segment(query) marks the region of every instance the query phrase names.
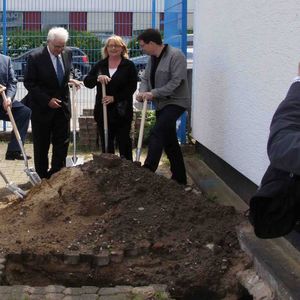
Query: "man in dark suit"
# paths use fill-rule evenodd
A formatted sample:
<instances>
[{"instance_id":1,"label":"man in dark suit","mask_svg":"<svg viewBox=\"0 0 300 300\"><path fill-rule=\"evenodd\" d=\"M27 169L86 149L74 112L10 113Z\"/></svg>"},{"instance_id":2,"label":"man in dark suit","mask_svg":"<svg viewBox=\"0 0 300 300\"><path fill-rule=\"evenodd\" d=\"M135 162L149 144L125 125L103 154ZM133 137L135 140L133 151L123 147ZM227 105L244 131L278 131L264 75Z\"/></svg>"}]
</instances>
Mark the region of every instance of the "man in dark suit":
<instances>
[{"instance_id":1,"label":"man in dark suit","mask_svg":"<svg viewBox=\"0 0 300 300\"><path fill-rule=\"evenodd\" d=\"M12 66L10 57L0 54L0 84L6 87L6 98L4 100L0 94L0 120L10 121L7 112L7 108L11 107L12 112L23 143L24 143L30 119L31 111L28 107L24 106L21 102L17 101L13 101L17 90L17 83ZM13 132L7 149L6 156L5 155L6 160L23 160L24 158L18 143L15 136Z\"/></svg>"},{"instance_id":2,"label":"man in dark suit","mask_svg":"<svg viewBox=\"0 0 300 300\"><path fill-rule=\"evenodd\" d=\"M293 83L290 88L285 99L279 105L272 119L267 149L271 165L274 168L300 175L300 101L300 63L298 69L298 76L294 78Z\"/></svg>"},{"instance_id":3,"label":"man in dark suit","mask_svg":"<svg viewBox=\"0 0 300 300\"><path fill-rule=\"evenodd\" d=\"M274 114L271 122L267 148L270 164L263 177L260 185L257 191L250 199L250 213L249 218L254 227L255 232L258 237L265 238L273 238L282 236L289 233L297 223L297 232L300 227L300 126L300 63L298 69L298 75L293 81L284 100L280 103Z\"/></svg>"},{"instance_id":4,"label":"man in dark suit","mask_svg":"<svg viewBox=\"0 0 300 300\"><path fill-rule=\"evenodd\" d=\"M51 175L64 167L68 149L70 130L69 126L70 114L69 88L68 85L69 81L79 86L79 82L69 77L72 71L72 51L65 47L68 39L68 34L67 30L61 27L55 27L49 30L47 38L47 46L34 51L29 55L24 80L24 85L28 91L27 99L32 110L32 118L31 116L34 151L34 157L35 169L41 178L50 178ZM48 152L51 142L52 144L52 153L51 166L49 170Z\"/></svg>"}]
</instances>

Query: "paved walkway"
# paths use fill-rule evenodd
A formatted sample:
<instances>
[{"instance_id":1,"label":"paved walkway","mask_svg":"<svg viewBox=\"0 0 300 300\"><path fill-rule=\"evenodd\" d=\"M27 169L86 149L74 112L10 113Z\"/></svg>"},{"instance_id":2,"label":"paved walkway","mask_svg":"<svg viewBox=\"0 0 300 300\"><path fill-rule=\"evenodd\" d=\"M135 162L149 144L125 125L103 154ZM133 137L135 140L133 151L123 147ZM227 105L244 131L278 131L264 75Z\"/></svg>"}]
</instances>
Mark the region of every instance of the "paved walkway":
<instances>
[{"instance_id":1,"label":"paved walkway","mask_svg":"<svg viewBox=\"0 0 300 300\"><path fill-rule=\"evenodd\" d=\"M27 176L24 171L25 168L24 161L12 160L14 161L5 160L5 155L7 148L7 143L5 142L0 142L0 169L10 182L13 182L17 184L24 184L28 182L29 181ZM29 155L33 157L33 145L31 144L25 144L25 150L27 155ZM3 179L1 177L0 184L0 188L2 188L6 185ZM33 167L33 159L29 159L29 167Z\"/></svg>"}]
</instances>

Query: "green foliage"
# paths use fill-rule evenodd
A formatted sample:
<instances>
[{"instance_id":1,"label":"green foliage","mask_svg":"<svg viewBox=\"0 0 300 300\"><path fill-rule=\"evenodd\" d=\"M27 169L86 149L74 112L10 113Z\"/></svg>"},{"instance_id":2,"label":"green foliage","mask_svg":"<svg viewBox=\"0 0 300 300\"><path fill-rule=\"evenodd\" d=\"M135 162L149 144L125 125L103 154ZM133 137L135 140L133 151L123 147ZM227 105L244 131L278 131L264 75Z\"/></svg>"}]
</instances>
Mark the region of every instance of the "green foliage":
<instances>
[{"instance_id":1,"label":"green foliage","mask_svg":"<svg viewBox=\"0 0 300 300\"><path fill-rule=\"evenodd\" d=\"M46 44L47 31L21 31L17 29L14 29L7 32L7 54L12 57L16 57L33 48L35 48Z\"/></svg>"},{"instance_id":2,"label":"green foliage","mask_svg":"<svg viewBox=\"0 0 300 300\"><path fill-rule=\"evenodd\" d=\"M20 55L29 50L37 47L46 45L46 42L48 31L45 30L41 31L21 31L18 29L14 29L7 32L7 54L12 57L16 57ZM80 48L88 55L89 61L93 63L101 59L101 49L103 46L103 41L97 38L93 33L81 31L69 31L69 37L68 45ZM1 49L3 46L3 41L1 36Z\"/></svg>"},{"instance_id":3,"label":"green foliage","mask_svg":"<svg viewBox=\"0 0 300 300\"><path fill-rule=\"evenodd\" d=\"M155 115L155 111L147 111L145 121L144 128L143 143L144 145L148 144L149 135L151 130L154 125L156 119ZM141 117L141 111L137 111L136 114L136 119L140 119ZM137 128L137 130L135 138L137 141L139 133L139 128Z\"/></svg>"},{"instance_id":4,"label":"green foliage","mask_svg":"<svg viewBox=\"0 0 300 300\"><path fill-rule=\"evenodd\" d=\"M145 123L145 127L144 134L145 138L147 138L148 139L150 131L154 125L156 120L155 111L147 111Z\"/></svg>"},{"instance_id":5,"label":"green foliage","mask_svg":"<svg viewBox=\"0 0 300 300\"><path fill-rule=\"evenodd\" d=\"M104 41L98 39L93 33L80 31L69 31L69 34L70 38L68 42L68 45L80 48L82 50L87 54L90 62L92 63L96 62L101 59L101 50L104 45Z\"/></svg>"},{"instance_id":6,"label":"green foliage","mask_svg":"<svg viewBox=\"0 0 300 300\"><path fill-rule=\"evenodd\" d=\"M142 51L139 46L139 44L136 38L131 39L128 43L127 46L129 52L129 56L130 58L142 55Z\"/></svg>"}]
</instances>

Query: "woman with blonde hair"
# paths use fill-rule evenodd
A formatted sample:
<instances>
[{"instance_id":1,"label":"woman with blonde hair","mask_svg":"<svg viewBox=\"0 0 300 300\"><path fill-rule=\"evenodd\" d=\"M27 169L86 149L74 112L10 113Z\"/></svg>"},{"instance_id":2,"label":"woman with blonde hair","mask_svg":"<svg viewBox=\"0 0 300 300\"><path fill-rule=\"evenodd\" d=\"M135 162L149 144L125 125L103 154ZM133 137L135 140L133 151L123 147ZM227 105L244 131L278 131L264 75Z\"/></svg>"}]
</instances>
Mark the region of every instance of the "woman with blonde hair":
<instances>
[{"instance_id":1,"label":"woman with blonde hair","mask_svg":"<svg viewBox=\"0 0 300 300\"><path fill-rule=\"evenodd\" d=\"M94 118L97 123L100 134L102 152L105 152L104 141L103 110L103 105L107 105L108 125L108 146L107 148L109 153L115 153L115 144L118 145L120 156L132 161L132 144L130 136L130 132L133 113L133 95L137 87L137 71L133 62L128 59L128 50L126 45L120 36L114 35L107 39L102 50L102 54L103 58L94 65L84 80L84 85L89 88L93 88L97 86L96 100L94 110ZM106 87L106 96L102 96L102 82Z\"/></svg>"}]
</instances>

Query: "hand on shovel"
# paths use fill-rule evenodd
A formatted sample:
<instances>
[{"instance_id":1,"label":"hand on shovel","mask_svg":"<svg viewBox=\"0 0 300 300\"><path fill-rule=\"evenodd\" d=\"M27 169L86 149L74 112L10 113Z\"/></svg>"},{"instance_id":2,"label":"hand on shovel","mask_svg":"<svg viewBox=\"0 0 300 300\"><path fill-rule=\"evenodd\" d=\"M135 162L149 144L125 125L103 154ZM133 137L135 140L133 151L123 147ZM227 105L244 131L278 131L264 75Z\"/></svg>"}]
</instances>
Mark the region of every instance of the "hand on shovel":
<instances>
[{"instance_id":1,"label":"hand on shovel","mask_svg":"<svg viewBox=\"0 0 300 300\"><path fill-rule=\"evenodd\" d=\"M141 92L136 96L136 100L140 102L143 102L145 100L150 101L154 99L152 98L154 98L152 93L150 92Z\"/></svg>"},{"instance_id":2,"label":"hand on shovel","mask_svg":"<svg viewBox=\"0 0 300 300\"><path fill-rule=\"evenodd\" d=\"M7 97L2 97L3 99L3 104L2 102L3 108L6 112L8 107L11 107L12 104L11 99L12 98L5 96ZM5 86L1 85L0 86L0 91L1 95L5 92L6 88Z\"/></svg>"},{"instance_id":3,"label":"hand on shovel","mask_svg":"<svg viewBox=\"0 0 300 300\"><path fill-rule=\"evenodd\" d=\"M107 85L111 80L111 78L106 75L100 75L102 74L98 75L97 80L99 82L102 84L103 84Z\"/></svg>"},{"instance_id":4,"label":"hand on shovel","mask_svg":"<svg viewBox=\"0 0 300 300\"><path fill-rule=\"evenodd\" d=\"M79 81L75 79L71 78L68 83L71 88L73 85L76 87L76 90L79 90L83 84L83 82L81 81Z\"/></svg>"}]
</instances>

